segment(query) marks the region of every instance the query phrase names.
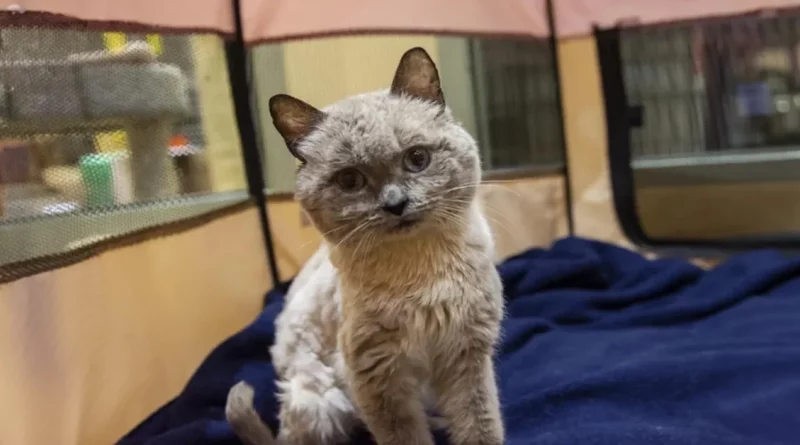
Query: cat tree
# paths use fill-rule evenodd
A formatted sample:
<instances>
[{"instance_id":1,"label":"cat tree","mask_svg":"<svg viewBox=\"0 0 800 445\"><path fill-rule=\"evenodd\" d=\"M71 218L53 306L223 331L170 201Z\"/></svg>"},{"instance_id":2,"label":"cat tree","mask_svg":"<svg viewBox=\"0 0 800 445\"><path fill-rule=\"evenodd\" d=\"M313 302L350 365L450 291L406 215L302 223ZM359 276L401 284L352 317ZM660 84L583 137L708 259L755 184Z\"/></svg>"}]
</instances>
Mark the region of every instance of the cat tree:
<instances>
[{"instance_id":1,"label":"cat tree","mask_svg":"<svg viewBox=\"0 0 800 445\"><path fill-rule=\"evenodd\" d=\"M77 54L61 60L31 60L0 62L0 135L11 138L39 134L68 133L92 130L126 129L131 155L131 168L135 201L140 202L178 194L178 175L169 154L168 145L174 122L190 114L190 101L187 80L178 66L157 62L147 47L131 46L120 53L114 54L103 52Z\"/></svg>"}]
</instances>

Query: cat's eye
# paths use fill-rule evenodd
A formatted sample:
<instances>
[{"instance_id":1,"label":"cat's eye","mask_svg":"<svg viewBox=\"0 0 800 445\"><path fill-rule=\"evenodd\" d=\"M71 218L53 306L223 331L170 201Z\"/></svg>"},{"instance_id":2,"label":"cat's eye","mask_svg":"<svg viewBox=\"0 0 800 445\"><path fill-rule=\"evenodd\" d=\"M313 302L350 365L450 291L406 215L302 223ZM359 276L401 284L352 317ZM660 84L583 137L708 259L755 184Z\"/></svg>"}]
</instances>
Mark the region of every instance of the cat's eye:
<instances>
[{"instance_id":1,"label":"cat's eye","mask_svg":"<svg viewBox=\"0 0 800 445\"><path fill-rule=\"evenodd\" d=\"M416 146L418 147L413 147L406 151L403 158L403 165L405 169L411 172L419 172L427 168L430 163L430 153L428 148Z\"/></svg>"},{"instance_id":2,"label":"cat's eye","mask_svg":"<svg viewBox=\"0 0 800 445\"><path fill-rule=\"evenodd\" d=\"M338 172L335 177L336 184L343 190L348 191L356 191L362 188L366 184L366 179L361 172L354 168L347 168Z\"/></svg>"}]
</instances>

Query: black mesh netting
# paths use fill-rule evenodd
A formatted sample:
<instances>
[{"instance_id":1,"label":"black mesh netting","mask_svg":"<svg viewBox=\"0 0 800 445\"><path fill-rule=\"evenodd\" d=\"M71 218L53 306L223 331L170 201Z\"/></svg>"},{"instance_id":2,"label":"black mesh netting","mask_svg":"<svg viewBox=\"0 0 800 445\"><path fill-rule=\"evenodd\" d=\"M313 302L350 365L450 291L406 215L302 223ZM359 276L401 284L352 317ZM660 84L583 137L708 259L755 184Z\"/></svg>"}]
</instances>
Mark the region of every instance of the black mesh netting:
<instances>
[{"instance_id":1,"label":"black mesh netting","mask_svg":"<svg viewBox=\"0 0 800 445\"><path fill-rule=\"evenodd\" d=\"M230 202L234 191L246 188L226 70L222 40L212 35L167 35L152 33L125 33L24 26L0 28L0 265L65 251L105 238L199 214Z\"/></svg>"}]
</instances>

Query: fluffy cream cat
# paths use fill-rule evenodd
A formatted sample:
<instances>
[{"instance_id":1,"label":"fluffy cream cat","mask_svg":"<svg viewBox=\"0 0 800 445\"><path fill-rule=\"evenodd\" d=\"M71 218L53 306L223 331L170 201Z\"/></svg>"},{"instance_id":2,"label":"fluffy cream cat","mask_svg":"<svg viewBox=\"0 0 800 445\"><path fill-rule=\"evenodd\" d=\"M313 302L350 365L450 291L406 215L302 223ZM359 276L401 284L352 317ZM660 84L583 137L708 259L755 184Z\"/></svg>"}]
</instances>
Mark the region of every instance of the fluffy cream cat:
<instances>
[{"instance_id":1,"label":"fluffy cream cat","mask_svg":"<svg viewBox=\"0 0 800 445\"><path fill-rule=\"evenodd\" d=\"M493 239L475 197L481 173L477 144L446 108L436 66L423 48L413 48L403 55L389 90L350 97L321 110L285 94L270 99L270 114L293 155L302 162L297 175L296 197L327 241L301 272L287 295L285 308L277 320L276 344L270 350L280 379L280 443L303 445L332 445L346 442L353 428L363 421L380 445L432 445L426 409L440 412L454 445L502 445L504 437L492 359L503 311L502 285L492 261ZM242 381L230 391L226 415L239 436L252 445L264 445L277 441L252 408L252 388Z\"/></svg>"}]
</instances>

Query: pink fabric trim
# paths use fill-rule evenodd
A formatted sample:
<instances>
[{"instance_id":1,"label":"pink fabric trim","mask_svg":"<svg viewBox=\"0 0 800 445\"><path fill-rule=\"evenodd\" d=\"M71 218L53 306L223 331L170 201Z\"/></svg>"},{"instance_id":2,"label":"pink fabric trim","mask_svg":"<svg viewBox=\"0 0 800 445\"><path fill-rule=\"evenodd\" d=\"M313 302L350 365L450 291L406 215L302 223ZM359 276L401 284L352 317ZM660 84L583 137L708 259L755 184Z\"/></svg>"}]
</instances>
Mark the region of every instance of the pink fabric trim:
<instances>
[{"instance_id":1,"label":"pink fabric trim","mask_svg":"<svg viewBox=\"0 0 800 445\"><path fill-rule=\"evenodd\" d=\"M216 31L222 33L231 33L234 29L231 2L227 0L0 0L0 10L9 11L19 11L23 15L27 12L37 12L54 14L89 22L129 23L158 28Z\"/></svg>"}]
</instances>

